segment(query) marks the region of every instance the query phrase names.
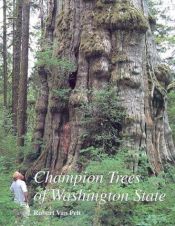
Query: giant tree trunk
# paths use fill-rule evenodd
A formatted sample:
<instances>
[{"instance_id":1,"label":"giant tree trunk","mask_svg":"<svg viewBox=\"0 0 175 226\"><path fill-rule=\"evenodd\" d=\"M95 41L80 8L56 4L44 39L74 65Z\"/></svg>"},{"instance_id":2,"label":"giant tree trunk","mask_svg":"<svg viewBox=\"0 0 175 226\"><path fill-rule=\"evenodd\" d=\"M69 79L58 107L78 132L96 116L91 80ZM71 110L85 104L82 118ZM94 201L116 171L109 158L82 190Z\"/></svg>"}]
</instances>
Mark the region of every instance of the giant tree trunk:
<instances>
[{"instance_id":1,"label":"giant tree trunk","mask_svg":"<svg viewBox=\"0 0 175 226\"><path fill-rule=\"evenodd\" d=\"M88 101L88 89L102 89L110 82L114 88L117 88L120 99L126 110L127 116L122 129L122 133L128 147L136 153L143 151L147 154L154 173L160 172L163 168L163 164L168 161L174 162L175 156L175 152L167 117L166 106L166 88L169 80L167 72L160 62L157 56L155 47L149 22L149 14L144 0L79 0L57 1L50 1L50 13L48 21L46 35L50 41L54 44L53 55L59 58L65 58L70 60L77 66L74 71L67 73L62 70L55 67L51 68L49 73L43 68L38 71L41 78L41 95L38 100L36 108L37 112L37 123L35 132L36 152L40 155L27 174L28 176L33 173L43 168L47 168L54 173L65 172L75 167L79 155L79 151L83 146L83 141L81 137L83 130L80 107L82 101ZM70 94L68 103L64 103L52 90L72 87ZM70 78L74 77L75 87L71 85ZM44 145L37 144L37 140L43 141Z\"/></svg>"},{"instance_id":2,"label":"giant tree trunk","mask_svg":"<svg viewBox=\"0 0 175 226\"><path fill-rule=\"evenodd\" d=\"M27 110L27 88L28 68L28 58L29 38L29 29L30 9L30 0L26 0L23 4L22 29L22 43L21 60L21 64L20 75L19 84L18 99L17 118L17 126L18 144L19 146L23 146L24 144L24 136L26 132Z\"/></svg>"}]
</instances>

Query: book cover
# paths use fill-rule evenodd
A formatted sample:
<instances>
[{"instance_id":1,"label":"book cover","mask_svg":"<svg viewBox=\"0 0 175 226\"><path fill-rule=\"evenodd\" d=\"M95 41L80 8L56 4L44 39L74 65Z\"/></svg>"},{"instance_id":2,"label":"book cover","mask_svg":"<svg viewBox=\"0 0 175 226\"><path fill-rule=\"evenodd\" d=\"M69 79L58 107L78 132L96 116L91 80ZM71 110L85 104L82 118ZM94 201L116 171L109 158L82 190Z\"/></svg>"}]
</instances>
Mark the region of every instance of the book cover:
<instances>
[{"instance_id":1,"label":"book cover","mask_svg":"<svg viewBox=\"0 0 175 226\"><path fill-rule=\"evenodd\" d=\"M0 225L5 226L35 225L40 226L163 226L175 226L175 143L175 112L174 103L175 99L174 64L174 5L173 1L129 0L42 0L38 1L24 0L2 0L0 4L0 29L1 33L0 46L1 53L0 64L0 170Z\"/></svg>"}]
</instances>

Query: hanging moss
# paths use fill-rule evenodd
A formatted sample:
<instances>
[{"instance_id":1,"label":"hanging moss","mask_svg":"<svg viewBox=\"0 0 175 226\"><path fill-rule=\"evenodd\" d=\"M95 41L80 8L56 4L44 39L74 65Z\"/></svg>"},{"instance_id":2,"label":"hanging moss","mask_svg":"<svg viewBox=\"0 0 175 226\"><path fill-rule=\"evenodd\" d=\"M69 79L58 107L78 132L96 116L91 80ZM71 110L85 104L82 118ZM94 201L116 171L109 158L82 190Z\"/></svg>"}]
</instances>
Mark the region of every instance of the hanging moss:
<instances>
[{"instance_id":1,"label":"hanging moss","mask_svg":"<svg viewBox=\"0 0 175 226\"><path fill-rule=\"evenodd\" d=\"M96 6L96 10L94 13L94 18L97 23L97 25L104 26L113 30L119 29L122 30L137 30L142 32L146 32L148 28L148 21L141 11L137 9L127 1L124 3L119 3L111 4L111 6L105 4L100 1L98 1Z\"/></svg>"},{"instance_id":2,"label":"hanging moss","mask_svg":"<svg viewBox=\"0 0 175 226\"><path fill-rule=\"evenodd\" d=\"M166 96L167 92L167 91L160 81L159 82L157 78L156 77L156 73L154 69L154 71L148 70L148 72L149 80L148 78L149 84L149 89L152 94L153 95L155 88L162 96Z\"/></svg>"},{"instance_id":3,"label":"hanging moss","mask_svg":"<svg viewBox=\"0 0 175 226\"><path fill-rule=\"evenodd\" d=\"M69 100L69 104L75 107L78 107L87 102L88 102L86 90L84 90L78 89L80 90L75 89L72 93Z\"/></svg>"},{"instance_id":4,"label":"hanging moss","mask_svg":"<svg viewBox=\"0 0 175 226\"><path fill-rule=\"evenodd\" d=\"M109 70L109 61L104 57L101 58L99 58L93 61L93 63L91 65L91 72L94 76L95 74L97 78L103 78L101 77L109 79L110 75Z\"/></svg>"},{"instance_id":5,"label":"hanging moss","mask_svg":"<svg viewBox=\"0 0 175 226\"><path fill-rule=\"evenodd\" d=\"M111 45L109 40L105 37L105 33L102 31L84 31L84 34L82 34L81 39L80 49L84 52L87 57L106 55L109 55L111 49Z\"/></svg>"},{"instance_id":6,"label":"hanging moss","mask_svg":"<svg viewBox=\"0 0 175 226\"><path fill-rule=\"evenodd\" d=\"M69 11L67 12L62 11L57 18L56 23L56 27L54 35L58 38L57 39L55 42L55 46L56 44L54 51L56 55L60 55L64 52L67 47L68 49L70 45L70 41L72 37L72 35L70 31L71 29L72 12L71 10L67 10Z\"/></svg>"},{"instance_id":7,"label":"hanging moss","mask_svg":"<svg viewBox=\"0 0 175 226\"><path fill-rule=\"evenodd\" d=\"M111 60L112 64L120 63L124 63L129 62L128 56L124 53L118 53L114 55L113 54Z\"/></svg>"},{"instance_id":8,"label":"hanging moss","mask_svg":"<svg viewBox=\"0 0 175 226\"><path fill-rule=\"evenodd\" d=\"M160 66L159 64L155 70L155 74L157 79L161 84L162 85L165 87L169 85L170 84L172 80L172 76L170 72L171 72L169 67L168 66L164 64L160 64Z\"/></svg>"}]
</instances>

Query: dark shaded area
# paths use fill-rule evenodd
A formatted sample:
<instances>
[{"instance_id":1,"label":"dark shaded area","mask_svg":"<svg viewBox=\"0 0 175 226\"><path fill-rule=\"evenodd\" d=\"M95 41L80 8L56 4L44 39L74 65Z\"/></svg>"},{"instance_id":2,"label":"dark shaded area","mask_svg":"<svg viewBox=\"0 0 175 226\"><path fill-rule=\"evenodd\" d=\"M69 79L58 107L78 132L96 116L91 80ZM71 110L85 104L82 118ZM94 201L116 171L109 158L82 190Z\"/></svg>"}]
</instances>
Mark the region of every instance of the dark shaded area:
<instances>
[{"instance_id":1,"label":"dark shaded area","mask_svg":"<svg viewBox=\"0 0 175 226\"><path fill-rule=\"evenodd\" d=\"M77 75L77 71L73 72L69 75L69 85L71 89L74 89L76 85Z\"/></svg>"}]
</instances>

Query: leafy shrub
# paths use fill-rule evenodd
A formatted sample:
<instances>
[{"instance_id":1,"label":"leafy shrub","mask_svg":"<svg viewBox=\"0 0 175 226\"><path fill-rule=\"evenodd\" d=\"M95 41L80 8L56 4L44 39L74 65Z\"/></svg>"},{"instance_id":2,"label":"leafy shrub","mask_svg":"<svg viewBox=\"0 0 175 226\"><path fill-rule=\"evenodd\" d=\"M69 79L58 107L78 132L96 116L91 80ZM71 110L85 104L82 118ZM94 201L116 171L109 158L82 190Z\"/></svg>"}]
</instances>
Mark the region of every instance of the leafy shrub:
<instances>
[{"instance_id":1,"label":"leafy shrub","mask_svg":"<svg viewBox=\"0 0 175 226\"><path fill-rule=\"evenodd\" d=\"M91 91L91 99L89 103L84 103L81 108L84 115L84 123L87 130L83 137L87 140L87 145L96 147L97 148L101 148L108 153L115 153L118 146L121 141L120 136L120 132L122 128L122 121L125 115L125 112L121 105L117 95L117 91L113 88L109 86L105 88L100 90L95 91Z\"/></svg>"},{"instance_id":2,"label":"leafy shrub","mask_svg":"<svg viewBox=\"0 0 175 226\"><path fill-rule=\"evenodd\" d=\"M38 51L36 55L37 63L36 61L36 66L40 67L41 66L45 66L46 68L53 67L58 67L65 70L70 71L68 70L73 70L74 68L74 64L69 61L70 60L65 59L61 59L53 55L53 47L46 47L44 50L40 51Z\"/></svg>"}]
</instances>

